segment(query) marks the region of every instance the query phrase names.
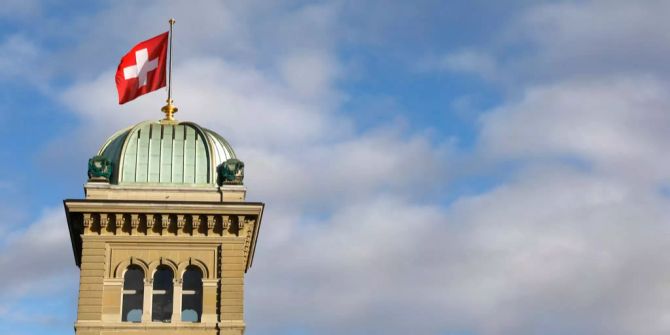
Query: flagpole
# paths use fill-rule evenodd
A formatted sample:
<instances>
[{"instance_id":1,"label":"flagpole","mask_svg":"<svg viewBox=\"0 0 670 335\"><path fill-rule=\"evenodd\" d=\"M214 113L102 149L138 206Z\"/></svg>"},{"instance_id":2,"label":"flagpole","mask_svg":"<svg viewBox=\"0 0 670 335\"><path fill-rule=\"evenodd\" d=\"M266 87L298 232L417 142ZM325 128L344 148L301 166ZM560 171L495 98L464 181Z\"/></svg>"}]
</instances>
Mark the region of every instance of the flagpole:
<instances>
[{"instance_id":1,"label":"flagpole","mask_svg":"<svg viewBox=\"0 0 670 335\"><path fill-rule=\"evenodd\" d=\"M166 121L174 121L173 114L177 112L178 108L172 104L173 102L171 95L171 90L172 60L172 46L173 26L176 21L173 17L168 20L170 26L168 47L169 51L168 68L168 96L166 102L168 103L163 107L161 109L166 115L164 119Z\"/></svg>"}]
</instances>

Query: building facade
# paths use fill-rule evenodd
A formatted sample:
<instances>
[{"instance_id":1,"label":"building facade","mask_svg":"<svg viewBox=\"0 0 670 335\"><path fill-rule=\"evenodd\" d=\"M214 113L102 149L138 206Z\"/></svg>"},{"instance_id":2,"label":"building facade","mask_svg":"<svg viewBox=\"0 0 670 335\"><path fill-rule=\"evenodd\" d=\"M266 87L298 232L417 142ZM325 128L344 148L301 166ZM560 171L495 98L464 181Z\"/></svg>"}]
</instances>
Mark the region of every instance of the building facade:
<instances>
[{"instance_id":1,"label":"building facade","mask_svg":"<svg viewBox=\"0 0 670 335\"><path fill-rule=\"evenodd\" d=\"M143 122L117 132L104 143L97 155L89 160L88 172L89 178L84 187L84 199L69 199L64 202L75 260L80 269L80 287L75 331L77 335L146 334L164 335L209 334L239 335L244 333L244 275L251 266L265 204L245 201L246 189L242 184L244 165L223 137L194 123L164 120Z\"/></svg>"}]
</instances>

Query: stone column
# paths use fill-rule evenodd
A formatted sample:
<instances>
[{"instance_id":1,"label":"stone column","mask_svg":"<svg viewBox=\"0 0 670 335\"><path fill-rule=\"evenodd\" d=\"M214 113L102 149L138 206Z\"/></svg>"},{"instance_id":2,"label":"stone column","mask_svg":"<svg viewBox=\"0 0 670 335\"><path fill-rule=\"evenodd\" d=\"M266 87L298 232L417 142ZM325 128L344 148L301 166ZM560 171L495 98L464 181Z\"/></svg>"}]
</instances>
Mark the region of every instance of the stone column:
<instances>
[{"instance_id":1,"label":"stone column","mask_svg":"<svg viewBox=\"0 0 670 335\"><path fill-rule=\"evenodd\" d=\"M182 288L183 280L180 278L173 278L173 309L171 323L178 323L182 321L181 315L182 299ZM179 274L175 274L175 276L177 275Z\"/></svg>"},{"instance_id":2,"label":"stone column","mask_svg":"<svg viewBox=\"0 0 670 335\"><path fill-rule=\"evenodd\" d=\"M150 278L145 278L144 283L143 311L142 318L142 322L151 322L152 305L153 291L153 280ZM147 277L151 274L146 274Z\"/></svg>"}]
</instances>

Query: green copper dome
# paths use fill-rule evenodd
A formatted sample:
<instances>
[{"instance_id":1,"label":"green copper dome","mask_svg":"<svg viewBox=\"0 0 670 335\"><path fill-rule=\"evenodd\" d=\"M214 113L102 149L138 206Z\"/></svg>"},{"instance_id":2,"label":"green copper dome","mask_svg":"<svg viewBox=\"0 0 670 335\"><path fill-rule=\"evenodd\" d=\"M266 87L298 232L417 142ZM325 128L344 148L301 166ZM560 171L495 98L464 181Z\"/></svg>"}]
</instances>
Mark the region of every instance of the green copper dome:
<instances>
[{"instance_id":1,"label":"green copper dome","mask_svg":"<svg viewBox=\"0 0 670 335\"><path fill-rule=\"evenodd\" d=\"M100 149L98 155L111 162L112 172L109 180L110 184L127 185L152 184L170 186L216 186L217 173L215 168L230 158L237 158L233 149L224 138L212 131L190 122L175 122L145 121L113 134Z\"/></svg>"}]
</instances>

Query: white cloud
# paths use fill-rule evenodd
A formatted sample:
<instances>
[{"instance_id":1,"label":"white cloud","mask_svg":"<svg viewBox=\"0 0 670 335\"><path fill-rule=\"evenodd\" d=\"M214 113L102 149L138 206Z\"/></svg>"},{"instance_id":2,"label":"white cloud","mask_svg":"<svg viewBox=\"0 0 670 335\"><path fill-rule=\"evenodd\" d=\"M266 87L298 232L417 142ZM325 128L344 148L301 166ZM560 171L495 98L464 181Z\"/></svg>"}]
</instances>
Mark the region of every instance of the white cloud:
<instances>
[{"instance_id":1,"label":"white cloud","mask_svg":"<svg viewBox=\"0 0 670 335\"><path fill-rule=\"evenodd\" d=\"M5 0L0 8L0 17L4 17L6 20L13 21L17 21L26 19L33 18L42 14L42 5L39 1L35 0Z\"/></svg>"},{"instance_id":2,"label":"white cloud","mask_svg":"<svg viewBox=\"0 0 670 335\"><path fill-rule=\"evenodd\" d=\"M423 68L463 72L475 74L499 84L503 90L508 91L531 83L535 84L560 79L567 79L588 75L606 76L619 75L657 75L663 77L670 73L666 55L670 53L670 25L665 14L670 8L670 2L659 0L626 1L622 0L588 0L578 1L521 2L524 4L509 4L508 8L514 8L514 15L501 21L508 23L497 28L496 32L489 35L490 41L483 43L476 39L477 44L443 50L440 57L431 57L424 61Z\"/></svg>"},{"instance_id":3,"label":"white cloud","mask_svg":"<svg viewBox=\"0 0 670 335\"><path fill-rule=\"evenodd\" d=\"M670 161L666 154L666 143L670 143L670 100L665 93L669 86L664 82L644 77L631 78L623 77L607 77L567 81L529 88L518 101L507 104L482 117L482 140L484 149L502 157L533 158L548 158L575 157L595 166L599 171L615 174L620 177L633 177L644 180L657 181L670 179Z\"/></svg>"},{"instance_id":4,"label":"white cloud","mask_svg":"<svg viewBox=\"0 0 670 335\"><path fill-rule=\"evenodd\" d=\"M539 58L547 65L560 66L552 71L582 72L605 71L609 73L634 70L656 72L660 64L666 63L665 57L670 49L670 27L665 14L670 8L668 1L650 0L632 2L628 1L594 0L596 1L547 3L533 7L524 15L519 32L530 37L533 42L537 43L541 54Z\"/></svg>"},{"instance_id":5,"label":"white cloud","mask_svg":"<svg viewBox=\"0 0 670 335\"><path fill-rule=\"evenodd\" d=\"M63 210L59 208L45 210L41 216L33 223L24 228L8 232L1 243L0 260L0 268L7 270L0 279L0 286L12 289L4 289L0 295L7 299L20 297L26 295L46 294L51 295L57 290L73 285L77 279L77 268L74 262L67 225Z\"/></svg>"},{"instance_id":6,"label":"white cloud","mask_svg":"<svg viewBox=\"0 0 670 335\"><path fill-rule=\"evenodd\" d=\"M25 36L18 34L6 36L0 44L0 81L15 80L29 80L37 76L41 67L37 62L41 51L35 43Z\"/></svg>"},{"instance_id":7,"label":"white cloud","mask_svg":"<svg viewBox=\"0 0 670 335\"><path fill-rule=\"evenodd\" d=\"M334 80L339 72L337 63L329 53L319 52L307 50L297 51L292 54L285 57L281 60L280 71L282 77L291 90L295 92L298 96L313 99L317 99L322 103L322 99L331 95L332 85Z\"/></svg>"},{"instance_id":8,"label":"white cloud","mask_svg":"<svg viewBox=\"0 0 670 335\"><path fill-rule=\"evenodd\" d=\"M299 151L288 150L276 152L260 149L247 150L249 163L247 185L254 190L254 197L274 199L284 206L301 206L308 205L323 210L335 208L346 202L366 201L371 193L382 192L391 192L411 196L424 197L435 191L432 187L445 179L447 172L443 163L448 154L448 147L441 148L431 145L423 136L411 136L396 129L387 129L333 143L310 145Z\"/></svg>"},{"instance_id":9,"label":"white cloud","mask_svg":"<svg viewBox=\"0 0 670 335\"><path fill-rule=\"evenodd\" d=\"M668 331L668 324L638 323L635 318L651 315L661 317L670 306L655 297L663 291L639 295L638 286L659 287L668 273L661 258L648 258L664 246L663 239L658 234L666 229L661 226L669 217L667 200L649 194L619 180L551 168L542 168L523 172L517 181L482 196L463 200L453 206L451 219L473 228L468 252L476 258L476 268L463 271L471 275L483 269L485 276L467 276L467 282L474 284L465 299L478 294L478 281L485 285L485 304L472 306L476 312L483 312L494 321L481 323L484 334L511 333L534 333L533 329L543 329L549 332L581 334L622 334L635 333L658 334ZM608 324L594 321L608 318Z\"/></svg>"},{"instance_id":10,"label":"white cloud","mask_svg":"<svg viewBox=\"0 0 670 335\"><path fill-rule=\"evenodd\" d=\"M374 197L365 202L340 207L334 215L323 222L294 229L285 242L259 249L254 269L248 276L253 290L248 291L251 330L275 329L295 324L319 334L405 334L409 332L428 334L465 330L485 334L533 334L539 328L546 332L580 334L661 334L670 330L670 324L648 322L640 325L641 320L662 318L670 304L656 297L665 296L662 283L669 274L666 260L648 257L664 249L663 235L669 233L663 223L670 218L666 199L641 194L614 179L602 178L569 170L541 168L524 172L518 179L481 196L463 198L446 211L431 205L422 205L397 197ZM640 294L639 286L650 288L650 292Z\"/></svg>"},{"instance_id":11,"label":"white cloud","mask_svg":"<svg viewBox=\"0 0 670 335\"><path fill-rule=\"evenodd\" d=\"M295 324L308 327L318 333L360 333L370 330L386 329L391 333L413 328L410 322L402 326L402 321L410 321L416 315L412 314L390 324L381 322L378 318L387 311L388 303L394 301L401 303L408 292L403 292L397 284L411 284L412 273L404 273L411 258L417 256L412 235L422 236L427 228L437 224L440 218L439 210L430 206L412 205L398 198L377 198L342 207L328 220L311 225L300 225L283 244L275 244L258 251L259 262L254 265L254 269L248 276L253 290L248 291L249 300L248 309L253 329L279 329ZM402 309L394 307L398 314L402 314Z\"/></svg>"},{"instance_id":12,"label":"white cloud","mask_svg":"<svg viewBox=\"0 0 670 335\"><path fill-rule=\"evenodd\" d=\"M470 49L461 50L446 54L439 59L429 62L434 64L428 64L428 68L457 72L461 72L474 74L490 80L497 78L498 66L496 60L490 55L484 52Z\"/></svg>"}]
</instances>

